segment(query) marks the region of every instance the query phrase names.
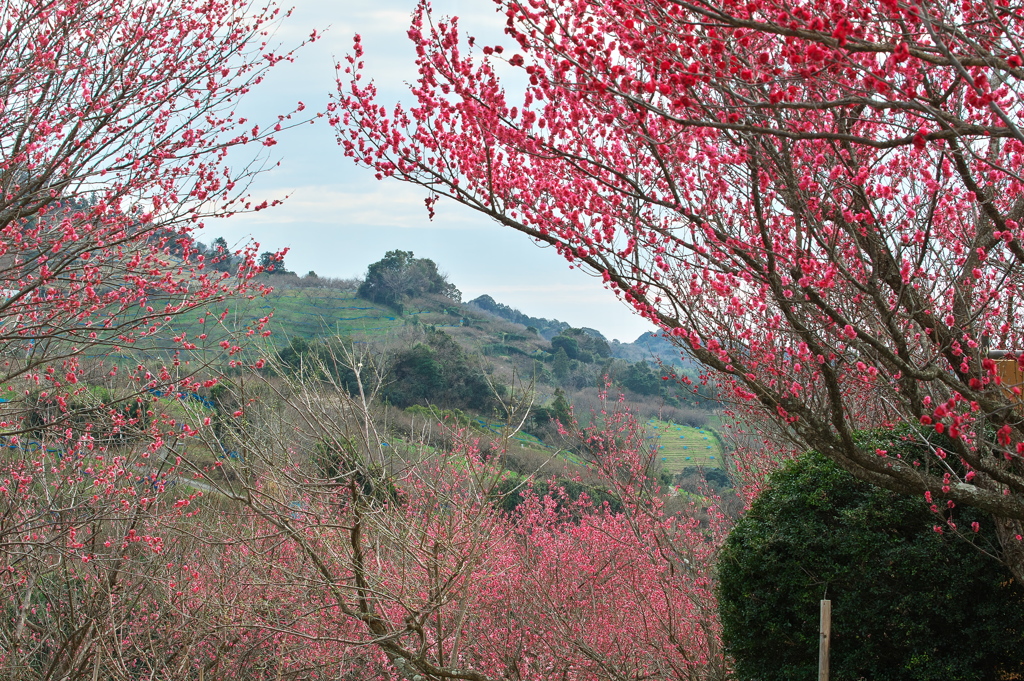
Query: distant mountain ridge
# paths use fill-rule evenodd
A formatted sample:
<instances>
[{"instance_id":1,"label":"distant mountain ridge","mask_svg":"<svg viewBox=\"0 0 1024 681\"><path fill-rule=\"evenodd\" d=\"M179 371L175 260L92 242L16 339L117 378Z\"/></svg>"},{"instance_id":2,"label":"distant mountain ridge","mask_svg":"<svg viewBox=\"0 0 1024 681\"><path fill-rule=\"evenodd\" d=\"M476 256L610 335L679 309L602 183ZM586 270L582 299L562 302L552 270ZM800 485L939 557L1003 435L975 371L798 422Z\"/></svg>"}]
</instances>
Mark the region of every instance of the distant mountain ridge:
<instances>
[{"instance_id":1,"label":"distant mountain ridge","mask_svg":"<svg viewBox=\"0 0 1024 681\"><path fill-rule=\"evenodd\" d=\"M570 324L556 319L538 318L527 315L519 310L498 302L486 294L466 303L496 315L508 321L537 329L538 333L548 341L567 329L573 328ZM589 327L575 327L589 335L607 342L609 340L599 331Z\"/></svg>"},{"instance_id":2,"label":"distant mountain ridge","mask_svg":"<svg viewBox=\"0 0 1024 681\"><path fill-rule=\"evenodd\" d=\"M466 303L488 312L508 321L537 329L539 334L548 341L562 331L571 327L568 323L544 318L533 317L507 305L497 302L489 295L484 294Z\"/></svg>"},{"instance_id":3,"label":"distant mountain ridge","mask_svg":"<svg viewBox=\"0 0 1024 681\"><path fill-rule=\"evenodd\" d=\"M632 343L610 341L598 330L586 327L578 327L588 334L608 342L613 357L634 361L656 359L670 365L689 364L685 357L681 357L680 349L663 335L655 331L643 333ZM555 319L533 317L507 305L495 301L492 296L484 294L466 304L495 315L507 321L535 328L544 339L550 340L572 326L568 323Z\"/></svg>"}]
</instances>

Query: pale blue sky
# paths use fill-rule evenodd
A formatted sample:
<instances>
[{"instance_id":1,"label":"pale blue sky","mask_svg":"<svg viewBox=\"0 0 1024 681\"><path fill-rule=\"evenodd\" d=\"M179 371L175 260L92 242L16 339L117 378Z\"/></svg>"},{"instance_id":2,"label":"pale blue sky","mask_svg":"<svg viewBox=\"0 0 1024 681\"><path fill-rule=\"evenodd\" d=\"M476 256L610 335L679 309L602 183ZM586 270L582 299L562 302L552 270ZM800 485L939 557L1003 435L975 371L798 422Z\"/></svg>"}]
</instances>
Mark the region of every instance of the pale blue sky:
<instances>
[{"instance_id":1,"label":"pale blue sky","mask_svg":"<svg viewBox=\"0 0 1024 681\"><path fill-rule=\"evenodd\" d=\"M431 257L462 291L466 300L485 293L530 315L560 319L573 325L594 327L609 337L629 342L653 327L632 313L595 279L569 267L552 249L541 249L525 237L452 203L438 202L436 219L428 222L421 189L393 181L377 182L369 172L352 164L336 145L332 130L322 122L285 133L271 150L271 160L281 164L259 178L252 190L257 199L291 196L283 206L252 215L242 215L209 224L200 241L223 235L232 244L251 235L266 248L291 247L285 265L302 275L312 269L322 276L362 276L367 265L392 249L413 250L419 257ZM414 76L412 47L406 36L414 0L344 0L332 3L301 0L277 34L280 43L294 45L316 28L325 38L302 50L294 64L280 64L244 104L243 111L256 122L268 122L303 100L308 111L323 110L334 82L333 60L347 53L354 33L362 34L368 68L388 102L403 97L404 83ZM490 0L444 0L434 3L435 12L459 16L465 32L492 43L501 43L501 22Z\"/></svg>"}]
</instances>

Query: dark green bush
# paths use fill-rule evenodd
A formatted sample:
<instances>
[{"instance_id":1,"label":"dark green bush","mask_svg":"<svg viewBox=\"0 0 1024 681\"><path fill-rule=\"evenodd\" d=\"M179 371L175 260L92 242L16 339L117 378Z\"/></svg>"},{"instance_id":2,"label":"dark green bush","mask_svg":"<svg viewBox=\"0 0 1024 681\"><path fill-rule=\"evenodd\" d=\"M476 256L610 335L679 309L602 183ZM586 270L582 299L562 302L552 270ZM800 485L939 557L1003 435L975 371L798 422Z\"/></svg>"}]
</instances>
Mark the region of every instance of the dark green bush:
<instances>
[{"instance_id":1,"label":"dark green bush","mask_svg":"<svg viewBox=\"0 0 1024 681\"><path fill-rule=\"evenodd\" d=\"M621 382L624 387L640 395L654 395L659 394L662 390L662 381L659 375L656 375L649 364L645 361L639 361L628 366L624 376L622 377Z\"/></svg>"},{"instance_id":2,"label":"dark green bush","mask_svg":"<svg viewBox=\"0 0 1024 681\"><path fill-rule=\"evenodd\" d=\"M405 408L415 404L436 406L442 409L465 409L487 413L498 406L497 395L502 393L503 387L491 383L480 369L472 364L471 360L456 342L442 331L427 331L425 341L398 353L394 356L389 376L382 392L383 398L396 407Z\"/></svg>"},{"instance_id":3,"label":"dark green bush","mask_svg":"<svg viewBox=\"0 0 1024 681\"><path fill-rule=\"evenodd\" d=\"M281 370L288 375L299 376L312 380L332 382L354 395L358 394L358 382L354 371L349 364L349 358L354 357L351 340L338 338L321 338L309 340L297 336L290 339L289 345L279 350L278 357Z\"/></svg>"},{"instance_id":4,"label":"dark green bush","mask_svg":"<svg viewBox=\"0 0 1024 681\"><path fill-rule=\"evenodd\" d=\"M579 343L577 339L569 336L560 335L553 338L551 341L553 352L557 353L558 350L563 350L569 359L576 359L579 357L580 349Z\"/></svg>"},{"instance_id":5,"label":"dark green bush","mask_svg":"<svg viewBox=\"0 0 1024 681\"><path fill-rule=\"evenodd\" d=\"M735 660L738 679L768 681L817 678L819 600L832 600L832 679L943 681L1020 678L1024 665L1024 592L1000 563L980 550L995 545L992 520L968 508L951 511L961 537L921 499L901 496L857 480L817 453L808 453L772 475L769 486L729 535L719 562L719 603L725 644ZM889 435L888 451L912 457L916 443ZM972 533L972 522L979 522L982 531Z\"/></svg>"}]
</instances>

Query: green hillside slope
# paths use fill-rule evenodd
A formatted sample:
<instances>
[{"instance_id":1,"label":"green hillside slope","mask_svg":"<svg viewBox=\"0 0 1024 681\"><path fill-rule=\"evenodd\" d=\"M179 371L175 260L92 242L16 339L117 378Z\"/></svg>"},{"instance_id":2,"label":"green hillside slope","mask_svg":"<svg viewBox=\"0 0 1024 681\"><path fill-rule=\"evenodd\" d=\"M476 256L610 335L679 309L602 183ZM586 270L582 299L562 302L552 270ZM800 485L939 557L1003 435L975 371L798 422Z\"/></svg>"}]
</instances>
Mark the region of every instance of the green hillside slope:
<instances>
[{"instance_id":1,"label":"green hillside slope","mask_svg":"<svg viewBox=\"0 0 1024 681\"><path fill-rule=\"evenodd\" d=\"M665 470L671 473L678 473L687 468L697 467L710 468L724 468L721 442L715 433L707 428L695 428L656 419L650 419L646 422L648 440L655 452L656 461L660 462Z\"/></svg>"}]
</instances>

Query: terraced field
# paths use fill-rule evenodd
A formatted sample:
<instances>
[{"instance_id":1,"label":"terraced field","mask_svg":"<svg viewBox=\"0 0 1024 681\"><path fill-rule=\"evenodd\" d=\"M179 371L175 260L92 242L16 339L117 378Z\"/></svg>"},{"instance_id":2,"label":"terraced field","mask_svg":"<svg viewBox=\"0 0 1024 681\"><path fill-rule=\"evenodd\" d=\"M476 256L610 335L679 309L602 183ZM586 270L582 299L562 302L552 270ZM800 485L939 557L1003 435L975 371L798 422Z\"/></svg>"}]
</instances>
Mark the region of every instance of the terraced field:
<instances>
[{"instance_id":1,"label":"terraced field","mask_svg":"<svg viewBox=\"0 0 1024 681\"><path fill-rule=\"evenodd\" d=\"M665 470L671 473L677 473L686 468L723 468L722 450L720 441L710 430L690 427L655 419L651 419L646 422L648 442L656 451L656 456ZM513 436L513 441L525 447L537 450L550 450L550 447L528 433L520 432ZM505 424L479 418L473 418L473 427L499 436L502 432ZM583 460L571 452L561 451L558 455L577 465L585 464Z\"/></svg>"},{"instance_id":2,"label":"terraced field","mask_svg":"<svg viewBox=\"0 0 1024 681\"><path fill-rule=\"evenodd\" d=\"M270 341L281 347L294 337L309 339L331 335L359 337L383 335L404 324L404 319L393 310L356 297L354 292L325 288L277 290L266 297L251 300L237 299L208 312L200 310L175 318L155 336L144 340L135 346L137 353L172 352L178 347L168 339L173 335L184 333L192 340L205 333L221 338L220 324L235 332L243 330L269 314L273 314L269 327L272 332ZM228 311L221 322L217 313L226 307Z\"/></svg>"},{"instance_id":3,"label":"terraced field","mask_svg":"<svg viewBox=\"0 0 1024 681\"><path fill-rule=\"evenodd\" d=\"M276 292L265 298L253 302L249 309L240 311L249 314L248 322L273 311L271 327L278 340L297 336L309 339L327 334L346 336L359 334L368 335L383 334L403 324L401 317L394 311L356 297L355 293L328 289L295 289Z\"/></svg>"},{"instance_id":4,"label":"terraced field","mask_svg":"<svg viewBox=\"0 0 1024 681\"><path fill-rule=\"evenodd\" d=\"M648 441L656 453L656 460L660 461L664 469L671 473L677 473L686 468L696 467L711 468L723 468L721 442L710 429L700 429L650 418L646 423Z\"/></svg>"}]
</instances>

